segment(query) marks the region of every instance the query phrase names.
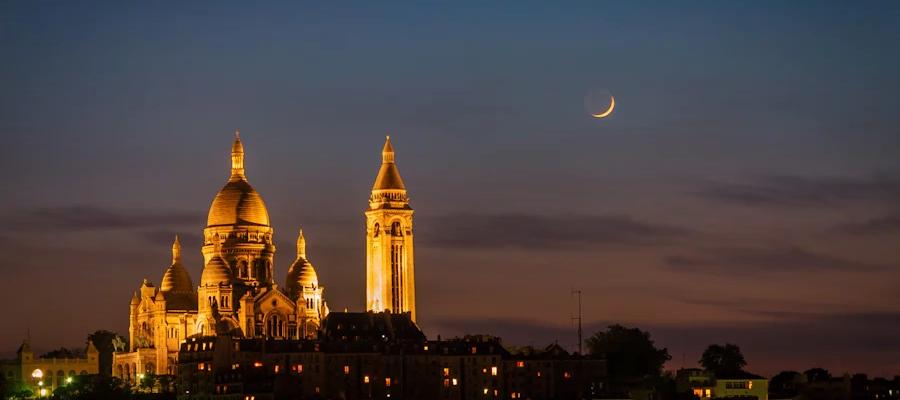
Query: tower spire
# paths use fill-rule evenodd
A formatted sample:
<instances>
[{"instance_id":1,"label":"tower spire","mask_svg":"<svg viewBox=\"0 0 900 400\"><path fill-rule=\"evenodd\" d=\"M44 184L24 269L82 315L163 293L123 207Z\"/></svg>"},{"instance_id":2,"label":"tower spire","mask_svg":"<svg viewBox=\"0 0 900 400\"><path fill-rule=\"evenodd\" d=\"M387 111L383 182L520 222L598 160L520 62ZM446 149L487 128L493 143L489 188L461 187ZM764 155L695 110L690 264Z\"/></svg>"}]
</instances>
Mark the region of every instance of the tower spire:
<instances>
[{"instance_id":1,"label":"tower spire","mask_svg":"<svg viewBox=\"0 0 900 400\"><path fill-rule=\"evenodd\" d=\"M235 130L235 137L232 148L231 155L232 166L231 167L231 179L244 179L244 151L242 143L240 139L240 134L239 130Z\"/></svg>"},{"instance_id":2,"label":"tower spire","mask_svg":"<svg viewBox=\"0 0 900 400\"><path fill-rule=\"evenodd\" d=\"M394 151L390 139L390 135L386 135L386 140L382 152L382 163L394 163Z\"/></svg>"},{"instance_id":3,"label":"tower spire","mask_svg":"<svg viewBox=\"0 0 900 400\"><path fill-rule=\"evenodd\" d=\"M306 241L302 229L300 229L297 241L297 257L300 258L306 258Z\"/></svg>"},{"instance_id":4,"label":"tower spire","mask_svg":"<svg viewBox=\"0 0 900 400\"><path fill-rule=\"evenodd\" d=\"M176 233L175 238L172 247L172 264L177 263L181 261L181 245L180 240L178 235Z\"/></svg>"},{"instance_id":5,"label":"tower spire","mask_svg":"<svg viewBox=\"0 0 900 400\"><path fill-rule=\"evenodd\" d=\"M387 135L385 141L382 152L382 163L372 189L374 195L374 191L392 190L397 191L405 191L405 186L395 163L395 154L389 134Z\"/></svg>"}]
</instances>

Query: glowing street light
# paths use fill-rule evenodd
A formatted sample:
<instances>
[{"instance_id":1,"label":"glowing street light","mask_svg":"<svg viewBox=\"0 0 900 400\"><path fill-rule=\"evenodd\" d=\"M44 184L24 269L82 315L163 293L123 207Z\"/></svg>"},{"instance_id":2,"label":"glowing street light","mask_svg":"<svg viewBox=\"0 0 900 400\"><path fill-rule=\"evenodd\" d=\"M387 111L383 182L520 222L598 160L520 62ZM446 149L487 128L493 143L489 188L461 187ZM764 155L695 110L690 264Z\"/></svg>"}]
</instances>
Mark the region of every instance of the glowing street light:
<instances>
[{"instance_id":1,"label":"glowing street light","mask_svg":"<svg viewBox=\"0 0 900 400\"><path fill-rule=\"evenodd\" d=\"M66 378L65 381L66 384L71 384L73 382L73 378L74 377L70 376Z\"/></svg>"}]
</instances>

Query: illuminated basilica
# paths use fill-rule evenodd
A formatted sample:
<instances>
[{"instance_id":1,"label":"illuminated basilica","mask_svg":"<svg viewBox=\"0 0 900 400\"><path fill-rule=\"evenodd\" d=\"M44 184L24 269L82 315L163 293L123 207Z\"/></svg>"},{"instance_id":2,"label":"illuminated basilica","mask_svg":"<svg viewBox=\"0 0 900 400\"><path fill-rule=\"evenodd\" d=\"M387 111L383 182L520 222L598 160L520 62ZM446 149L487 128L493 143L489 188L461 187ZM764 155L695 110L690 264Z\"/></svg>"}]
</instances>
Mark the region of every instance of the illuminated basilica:
<instances>
[{"instance_id":1,"label":"illuminated basilica","mask_svg":"<svg viewBox=\"0 0 900 400\"><path fill-rule=\"evenodd\" d=\"M199 284L195 286L181 259L182 247L176 236L172 248L172 261L164 273L158 288L145 278L130 302L129 351L115 353L113 374L133 383L141 374L174 374L179 347L189 337L222 335L249 338L292 339L315 339L329 310L315 269L307 257L307 244L301 229L297 238L296 255L287 272L285 287L275 283L273 230L263 198L249 183L245 174L243 145L237 133L231 149L231 172L227 183L215 196L210 207L201 250L204 264ZM366 226L366 252L367 310L377 312L409 313L415 321L414 265L412 227L413 213L406 190L395 163L391 141L387 137L382 153L382 164L376 178L365 214Z\"/></svg>"}]
</instances>

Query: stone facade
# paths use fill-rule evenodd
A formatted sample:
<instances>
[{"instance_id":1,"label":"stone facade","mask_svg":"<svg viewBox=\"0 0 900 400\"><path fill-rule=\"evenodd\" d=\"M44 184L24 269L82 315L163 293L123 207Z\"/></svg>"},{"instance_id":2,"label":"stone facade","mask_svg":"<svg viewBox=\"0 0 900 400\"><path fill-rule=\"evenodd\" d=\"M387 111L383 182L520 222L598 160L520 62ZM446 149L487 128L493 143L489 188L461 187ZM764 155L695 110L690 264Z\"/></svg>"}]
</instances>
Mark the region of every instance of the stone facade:
<instances>
[{"instance_id":1,"label":"stone facade","mask_svg":"<svg viewBox=\"0 0 900 400\"><path fill-rule=\"evenodd\" d=\"M297 242L297 254L288 271L285 288L275 283L274 266L275 247L268 212L261 196L248 182L244 167L244 147L237 133L231 151L231 173L225 185L215 196L209 210L201 251L204 264L199 285L195 286L181 260L181 246L177 236L172 249L172 263L166 270L158 288L145 278L131 300L129 329L130 349L114 354L113 375L134 383L142 374L174 375L179 349L187 338L198 336L232 335L237 337L291 339L315 338L321 320L329 313L322 288L312 263L307 258L306 241L301 230Z\"/></svg>"},{"instance_id":2,"label":"stone facade","mask_svg":"<svg viewBox=\"0 0 900 400\"><path fill-rule=\"evenodd\" d=\"M44 358L36 357L31 348L30 341L26 340L18 349L16 359L0 362L0 372L8 382L22 382L28 385L35 394L40 396L42 388L45 392L44 396L49 395L53 390L70 382L75 376L97 374L99 369L99 352L92 343L88 341L83 357L71 358Z\"/></svg>"}]
</instances>

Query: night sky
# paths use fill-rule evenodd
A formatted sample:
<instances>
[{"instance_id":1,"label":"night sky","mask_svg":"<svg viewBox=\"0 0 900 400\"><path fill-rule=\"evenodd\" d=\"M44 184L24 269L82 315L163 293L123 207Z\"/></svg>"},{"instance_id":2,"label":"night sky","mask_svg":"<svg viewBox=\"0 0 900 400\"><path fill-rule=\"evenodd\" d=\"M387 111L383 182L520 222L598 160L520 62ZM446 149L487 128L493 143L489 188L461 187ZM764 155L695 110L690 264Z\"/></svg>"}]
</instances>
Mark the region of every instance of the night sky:
<instances>
[{"instance_id":1,"label":"night sky","mask_svg":"<svg viewBox=\"0 0 900 400\"><path fill-rule=\"evenodd\" d=\"M82 345L86 334L101 328L127 335L128 302L144 277L157 284L169 262L173 234L182 235L186 263L196 285L201 274L200 236L212 198L228 178L232 131L240 129L246 152L247 176L268 205L278 247L275 271L280 285L294 256L294 241L301 226L331 310L363 311L365 297L364 209L379 163L384 134L391 134L399 166L415 208L417 308L420 325L431 338L477 333L499 334L506 344L575 346L573 287L583 290L585 332L620 323L645 329L674 356L668 367L694 366L705 345L729 341L742 346L751 371L764 374L820 366L837 373L858 371L891 376L900 373L900 126L900 2L725 2L659 3L455 2L294 4L66 2L7 1L0 4L0 163L3 173L0 285L0 355L11 357L29 330L36 350ZM599 120L586 115L584 99L594 89L615 94L618 106L610 118Z\"/></svg>"}]
</instances>

